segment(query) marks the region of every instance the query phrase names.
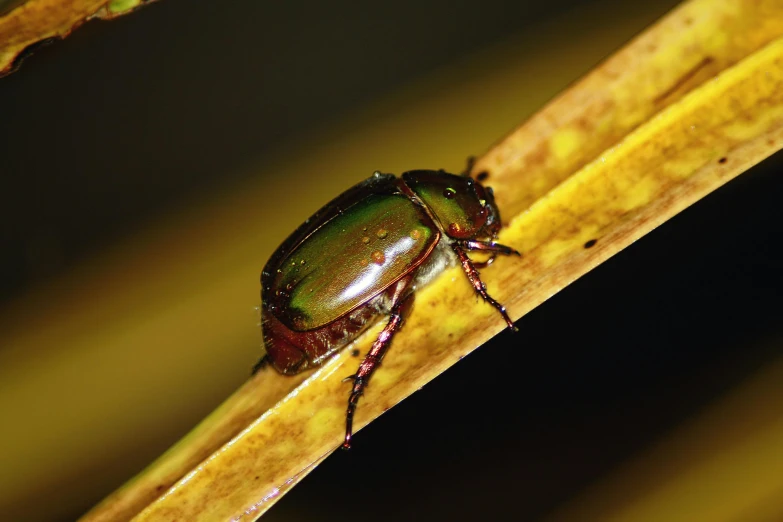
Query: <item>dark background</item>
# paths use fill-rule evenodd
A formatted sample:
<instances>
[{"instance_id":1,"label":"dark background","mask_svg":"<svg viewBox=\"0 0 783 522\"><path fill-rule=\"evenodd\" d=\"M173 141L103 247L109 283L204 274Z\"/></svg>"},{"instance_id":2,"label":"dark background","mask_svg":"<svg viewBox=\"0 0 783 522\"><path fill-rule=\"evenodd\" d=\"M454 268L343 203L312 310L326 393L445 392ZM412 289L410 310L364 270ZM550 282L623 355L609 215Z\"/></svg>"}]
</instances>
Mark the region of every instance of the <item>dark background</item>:
<instances>
[{"instance_id":1,"label":"dark background","mask_svg":"<svg viewBox=\"0 0 783 522\"><path fill-rule=\"evenodd\" d=\"M778 230L783 217L783 156L778 154L711 195L565 289L518 322L520 334L503 333L357 435L354 451L333 455L272 509L267 520L537 520L697 413L780 353L781 249ZM201 194L236 183L255 159L299 133L478 48L525 31L538 21L575 7L572 1L510 2L399 1L386 6L341 2L276 5L251 1L225 3L164 0L111 23L89 23L64 41L39 51L15 74L0 81L0 299L12 307L14 299ZM596 23L622 24L625 3L603 3ZM72 520L120 483L85 493L82 509L50 520ZM652 21L675 2L661 2Z\"/></svg>"},{"instance_id":2,"label":"dark background","mask_svg":"<svg viewBox=\"0 0 783 522\"><path fill-rule=\"evenodd\" d=\"M297 133L339 116L343 111L394 90L414 78L481 47L527 30L535 21L574 7L574 2L566 0L504 2L489 0L477 7L475 2L443 0L425 2L406 0L389 3L338 2L270 3L245 0L228 3L161 0L141 11L108 23L92 22L76 30L67 40L39 50L18 73L2 79L0 90L0 171L3 175L0 208L0 241L5 253L0 260L0 297L13 295L38 278L54 274L144 222L150 221L187 198L233 183L244 167ZM619 2L600 22L609 25L630 10ZM673 2L665 2L654 11L662 15ZM528 52L538 52L534 41Z\"/></svg>"}]
</instances>

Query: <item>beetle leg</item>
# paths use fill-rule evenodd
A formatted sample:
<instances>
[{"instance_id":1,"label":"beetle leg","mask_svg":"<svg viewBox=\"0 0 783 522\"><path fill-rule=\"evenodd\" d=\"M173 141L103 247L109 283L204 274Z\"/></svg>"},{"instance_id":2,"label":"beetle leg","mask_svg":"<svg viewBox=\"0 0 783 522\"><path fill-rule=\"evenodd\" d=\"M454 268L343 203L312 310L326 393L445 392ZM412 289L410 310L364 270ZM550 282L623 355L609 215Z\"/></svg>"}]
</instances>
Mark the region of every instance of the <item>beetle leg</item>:
<instances>
[{"instance_id":1,"label":"beetle leg","mask_svg":"<svg viewBox=\"0 0 783 522\"><path fill-rule=\"evenodd\" d=\"M522 257L521 253L511 247L490 241L467 240L459 241L460 246L465 249L471 251L479 251L492 252L496 254L511 255L513 254Z\"/></svg>"},{"instance_id":2,"label":"beetle leg","mask_svg":"<svg viewBox=\"0 0 783 522\"><path fill-rule=\"evenodd\" d=\"M487 302L491 305L496 308L511 329L515 331L518 330L513 323L507 313L505 307L498 302L487 293L485 284L481 281L480 276L474 265L461 245L455 242L452 247L458 257L463 269L471 284L479 295ZM495 245L506 249L510 248L502 245ZM490 251L493 249L485 249Z\"/></svg>"},{"instance_id":3,"label":"beetle leg","mask_svg":"<svg viewBox=\"0 0 783 522\"><path fill-rule=\"evenodd\" d=\"M392 308L389 321L383 329L360 365L357 374L348 378L353 380L353 387L349 397L346 418L346 426L345 439L342 445L342 449L350 449L352 438L352 428L353 418L359 399L363 393L371 376L380 364L391 342L392 337L401 326L412 306L414 293L410 294L397 302ZM403 284L404 290L410 285L409 281Z\"/></svg>"},{"instance_id":4,"label":"beetle leg","mask_svg":"<svg viewBox=\"0 0 783 522\"><path fill-rule=\"evenodd\" d=\"M473 261L473 266L480 269L491 265L498 254L508 255L515 254L521 257L522 254L516 250L508 246L496 243L493 241L464 240L459 242L460 246L466 250L473 251L492 252L491 256L486 261L480 262Z\"/></svg>"}]
</instances>

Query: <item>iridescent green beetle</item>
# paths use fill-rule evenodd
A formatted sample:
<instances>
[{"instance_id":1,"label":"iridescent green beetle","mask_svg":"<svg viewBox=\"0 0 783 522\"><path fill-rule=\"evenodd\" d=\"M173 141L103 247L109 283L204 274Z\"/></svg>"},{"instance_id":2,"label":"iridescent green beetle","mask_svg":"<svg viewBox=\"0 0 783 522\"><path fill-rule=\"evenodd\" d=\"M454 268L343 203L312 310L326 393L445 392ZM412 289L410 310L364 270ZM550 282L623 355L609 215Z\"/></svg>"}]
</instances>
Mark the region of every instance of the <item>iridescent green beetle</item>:
<instances>
[{"instance_id":1,"label":"iridescent green beetle","mask_svg":"<svg viewBox=\"0 0 783 522\"><path fill-rule=\"evenodd\" d=\"M502 224L492 191L467 176L458 176L441 171L417 170L404 173L401 177L377 172L330 202L299 227L271 256L261 275L262 326L268 361L281 373L292 374L322 364L327 358L352 341L378 318L388 316L388 321L353 377L353 384L348 402L344 448L351 446L353 416L358 400L372 374L380 363L394 335L411 309L415 291L449 266L461 265L471 285L482 298L497 309L510 328L515 328L503 306L488 295L477 269L490 263L497 254L520 254L515 249L494 242ZM467 251L482 251L492 254L488 261L476 264L467 255Z\"/></svg>"}]
</instances>

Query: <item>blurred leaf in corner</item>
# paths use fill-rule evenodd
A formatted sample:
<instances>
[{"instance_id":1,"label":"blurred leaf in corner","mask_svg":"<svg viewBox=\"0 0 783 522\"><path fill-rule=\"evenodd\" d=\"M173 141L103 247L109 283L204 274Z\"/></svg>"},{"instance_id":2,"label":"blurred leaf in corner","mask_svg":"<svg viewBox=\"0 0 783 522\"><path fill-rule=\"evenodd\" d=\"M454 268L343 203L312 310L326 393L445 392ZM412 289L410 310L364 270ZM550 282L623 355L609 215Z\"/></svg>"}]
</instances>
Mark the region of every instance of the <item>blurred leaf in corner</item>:
<instances>
[{"instance_id":1,"label":"blurred leaf in corner","mask_svg":"<svg viewBox=\"0 0 783 522\"><path fill-rule=\"evenodd\" d=\"M0 0L0 77L16 71L24 60L36 50L66 36L74 29L83 23L93 18L109 19L131 11L149 1L147 0L73 0L69 1L45 0Z\"/></svg>"}]
</instances>

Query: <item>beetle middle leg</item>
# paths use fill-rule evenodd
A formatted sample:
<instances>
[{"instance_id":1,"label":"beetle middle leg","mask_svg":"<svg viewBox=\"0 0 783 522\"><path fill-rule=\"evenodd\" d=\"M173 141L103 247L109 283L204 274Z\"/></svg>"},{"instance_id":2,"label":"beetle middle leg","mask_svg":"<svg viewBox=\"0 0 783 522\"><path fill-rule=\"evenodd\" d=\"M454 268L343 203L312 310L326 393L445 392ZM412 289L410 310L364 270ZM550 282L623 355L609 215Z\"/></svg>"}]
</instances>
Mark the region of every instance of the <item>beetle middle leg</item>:
<instances>
[{"instance_id":1,"label":"beetle middle leg","mask_svg":"<svg viewBox=\"0 0 783 522\"><path fill-rule=\"evenodd\" d=\"M392 298L393 305L389 315L389 321L377 338L362 362L356 374L348 378L353 380L353 384L347 407L345 440L342 445L342 449L350 449L352 438L352 428L353 418L359 399L363 393L371 376L380 364L391 343L392 337L399 329L412 308L414 293L408 292L413 278L407 277L398 283Z\"/></svg>"},{"instance_id":2,"label":"beetle middle leg","mask_svg":"<svg viewBox=\"0 0 783 522\"><path fill-rule=\"evenodd\" d=\"M466 241L458 243L456 242L452 244L452 248L456 254L465 273L474 289L484 300L495 308L501 315L509 327L514 331L518 330L508 315L504 306L489 295L486 290L486 285L481 281L480 276L474 264L467 255L465 249L494 251L498 253L519 253L507 246L491 243L487 243L475 241ZM486 246L486 248L477 248L473 249L470 244L474 244ZM461 243L467 243L464 248Z\"/></svg>"}]
</instances>

